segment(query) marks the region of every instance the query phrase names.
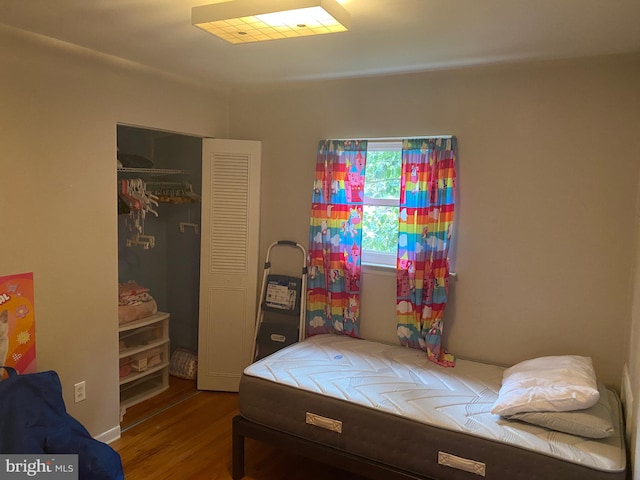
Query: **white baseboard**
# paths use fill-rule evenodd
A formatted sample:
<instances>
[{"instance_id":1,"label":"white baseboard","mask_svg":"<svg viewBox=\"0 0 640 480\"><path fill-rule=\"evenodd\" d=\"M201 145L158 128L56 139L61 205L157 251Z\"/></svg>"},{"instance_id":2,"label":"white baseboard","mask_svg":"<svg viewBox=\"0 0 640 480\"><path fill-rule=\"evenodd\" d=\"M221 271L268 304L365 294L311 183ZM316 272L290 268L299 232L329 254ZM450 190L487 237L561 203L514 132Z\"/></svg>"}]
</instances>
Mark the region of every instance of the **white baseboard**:
<instances>
[{"instance_id":1,"label":"white baseboard","mask_svg":"<svg viewBox=\"0 0 640 480\"><path fill-rule=\"evenodd\" d=\"M114 441L119 439L121 436L121 429L119 425L112 428L94 437L95 439L108 444Z\"/></svg>"},{"instance_id":2,"label":"white baseboard","mask_svg":"<svg viewBox=\"0 0 640 480\"><path fill-rule=\"evenodd\" d=\"M632 421L634 414L633 395L629 372L626 362L623 367L623 370L621 386L621 399L625 416L626 436L627 442L631 442L632 430Z\"/></svg>"}]
</instances>

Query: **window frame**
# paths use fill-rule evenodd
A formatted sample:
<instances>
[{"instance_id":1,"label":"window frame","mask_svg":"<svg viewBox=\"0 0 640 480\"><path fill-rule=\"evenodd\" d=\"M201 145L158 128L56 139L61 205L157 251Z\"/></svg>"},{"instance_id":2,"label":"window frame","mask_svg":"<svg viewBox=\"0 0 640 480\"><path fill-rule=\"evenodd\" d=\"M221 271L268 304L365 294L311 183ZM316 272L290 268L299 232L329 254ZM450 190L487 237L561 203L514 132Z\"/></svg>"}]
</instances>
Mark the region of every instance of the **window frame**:
<instances>
[{"instance_id":1,"label":"window frame","mask_svg":"<svg viewBox=\"0 0 640 480\"><path fill-rule=\"evenodd\" d=\"M373 250L365 250L363 247L361 255L361 264L366 267L378 267L386 269L396 269L397 253L393 254L380 252ZM367 153L370 151L392 151L399 152L402 156L402 140L368 140L367 149ZM363 195L363 210L365 206L383 206L400 207L400 198L373 198ZM367 180L367 171L365 167L365 187ZM401 179L399 176L398 183Z\"/></svg>"}]
</instances>

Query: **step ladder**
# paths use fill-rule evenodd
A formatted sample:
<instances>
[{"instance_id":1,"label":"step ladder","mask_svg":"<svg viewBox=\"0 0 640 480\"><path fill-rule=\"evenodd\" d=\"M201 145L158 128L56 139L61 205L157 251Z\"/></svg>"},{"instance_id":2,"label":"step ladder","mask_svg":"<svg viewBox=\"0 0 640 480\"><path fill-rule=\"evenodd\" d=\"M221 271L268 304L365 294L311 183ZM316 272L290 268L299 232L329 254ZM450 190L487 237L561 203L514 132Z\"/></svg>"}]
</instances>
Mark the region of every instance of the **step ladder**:
<instances>
[{"instance_id":1,"label":"step ladder","mask_svg":"<svg viewBox=\"0 0 640 480\"><path fill-rule=\"evenodd\" d=\"M253 361L259 360L287 346L302 340L305 336L305 311L307 271L306 263L307 257L305 247L293 241L281 240L271 244L268 248L265 261L261 293L256 320L253 348ZM302 267L300 277L271 273L272 264L271 259L272 250L286 247L300 250L302 257Z\"/></svg>"}]
</instances>

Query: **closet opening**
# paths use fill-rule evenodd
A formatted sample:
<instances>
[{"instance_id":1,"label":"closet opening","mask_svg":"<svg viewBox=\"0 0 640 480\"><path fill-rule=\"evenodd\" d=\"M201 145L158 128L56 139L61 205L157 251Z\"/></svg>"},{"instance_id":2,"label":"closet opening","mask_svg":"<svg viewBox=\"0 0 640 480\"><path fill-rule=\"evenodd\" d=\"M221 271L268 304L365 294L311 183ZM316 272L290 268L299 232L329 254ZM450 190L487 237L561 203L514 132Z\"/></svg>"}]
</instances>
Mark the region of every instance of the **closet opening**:
<instances>
[{"instance_id":1,"label":"closet opening","mask_svg":"<svg viewBox=\"0 0 640 480\"><path fill-rule=\"evenodd\" d=\"M144 127L117 124L118 256L119 308L119 362L121 417L121 430L125 429L197 393L195 373L197 359L199 306L202 169L202 137Z\"/></svg>"}]
</instances>

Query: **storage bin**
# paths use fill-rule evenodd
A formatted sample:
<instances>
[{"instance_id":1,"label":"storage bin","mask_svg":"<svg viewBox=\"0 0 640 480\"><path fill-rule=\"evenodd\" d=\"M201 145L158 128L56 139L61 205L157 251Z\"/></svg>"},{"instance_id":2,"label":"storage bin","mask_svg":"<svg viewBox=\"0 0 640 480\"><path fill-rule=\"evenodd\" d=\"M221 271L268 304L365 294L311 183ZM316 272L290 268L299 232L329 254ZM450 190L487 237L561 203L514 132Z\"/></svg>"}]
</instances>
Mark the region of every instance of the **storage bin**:
<instances>
[{"instance_id":1,"label":"storage bin","mask_svg":"<svg viewBox=\"0 0 640 480\"><path fill-rule=\"evenodd\" d=\"M169 329L169 314L165 312L159 312L151 316L123 325L119 326L119 341L120 345L119 360L119 368L121 400L121 408L125 409L130 406L145 400L169 388L169 354L170 350Z\"/></svg>"},{"instance_id":2,"label":"storage bin","mask_svg":"<svg viewBox=\"0 0 640 480\"><path fill-rule=\"evenodd\" d=\"M160 324L153 324L132 330L124 331L119 333L119 344L121 352L125 352L139 347L148 345L163 339L163 326Z\"/></svg>"},{"instance_id":3,"label":"storage bin","mask_svg":"<svg viewBox=\"0 0 640 480\"><path fill-rule=\"evenodd\" d=\"M137 354L121 358L120 361L120 376L121 380L131 375L135 375L137 373L144 372L148 370L161 365L166 362L165 353L163 348L152 348Z\"/></svg>"},{"instance_id":4,"label":"storage bin","mask_svg":"<svg viewBox=\"0 0 640 480\"><path fill-rule=\"evenodd\" d=\"M140 402L155 395L168 388L168 380L166 370L160 370L156 372L132 381L121 386L120 395L121 405L125 408Z\"/></svg>"}]
</instances>

